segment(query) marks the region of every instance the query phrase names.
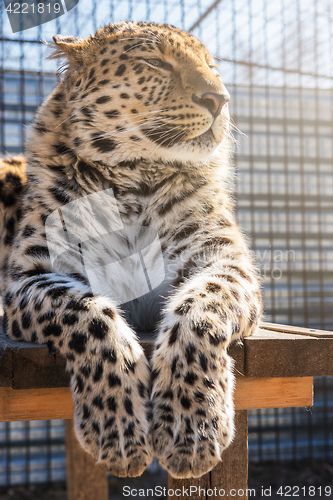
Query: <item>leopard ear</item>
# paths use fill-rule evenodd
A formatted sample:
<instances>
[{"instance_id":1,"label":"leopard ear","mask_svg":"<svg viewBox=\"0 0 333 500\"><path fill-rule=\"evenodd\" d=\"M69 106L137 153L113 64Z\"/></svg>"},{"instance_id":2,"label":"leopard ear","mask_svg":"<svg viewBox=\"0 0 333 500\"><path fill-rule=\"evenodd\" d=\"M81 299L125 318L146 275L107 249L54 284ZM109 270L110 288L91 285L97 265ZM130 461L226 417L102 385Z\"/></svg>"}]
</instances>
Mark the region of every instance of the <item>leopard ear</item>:
<instances>
[{"instance_id":1,"label":"leopard ear","mask_svg":"<svg viewBox=\"0 0 333 500\"><path fill-rule=\"evenodd\" d=\"M54 43L57 45L65 44L75 44L80 43L81 39L77 37L71 36L64 36L59 34L53 36Z\"/></svg>"},{"instance_id":2,"label":"leopard ear","mask_svg":"<svg viewBox=\"0 0 333 500\"><path fill-rule=\"evenodd\" d=\"M67 58L69 63L81 64L83 60L85 50L88 44L86 39L69 36L55 35L53 37L55 48L54 52L50 56L51 59L63 58L63 57Z\"/></svg>"}]
</instances>

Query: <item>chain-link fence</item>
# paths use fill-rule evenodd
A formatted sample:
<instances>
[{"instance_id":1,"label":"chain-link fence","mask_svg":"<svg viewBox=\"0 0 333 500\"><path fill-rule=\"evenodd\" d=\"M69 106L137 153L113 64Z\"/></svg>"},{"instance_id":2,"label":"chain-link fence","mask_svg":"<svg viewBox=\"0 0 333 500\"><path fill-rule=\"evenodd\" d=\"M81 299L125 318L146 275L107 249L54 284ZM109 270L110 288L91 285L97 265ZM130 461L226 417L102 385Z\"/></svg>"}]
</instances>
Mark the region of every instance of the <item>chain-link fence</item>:
<instances>
[{"instance_id":1,"label":"chain-link fence","mask_svg":"<svg viewBox=\"0 0 333 500\"><path fill-rule=\"evenodd\" d=\"M239 143L233 160L237 168L235 187L238 218L250 241L263 277L266 321L333 330L333 11L332 0L229 0L153 0L81 0L76 7L62 16L41 26L12 34L4 4L0 12L0 111L0 147L3 153L21 153L27 127L39 105L57 82L56 62L45 59L51 50L41 40L50 41L53 34L87 36L106 23L127 19L170 23L193 33L205 43L218 61L222 78L231 94L230 109L235 128L234 134ZM315 405L313 410L291 409L249 411L250 460L296 460L305 456L333 461L333 436L329 424L333 416L333 379L318 379L315 388ZM0 424L0 484L55 480L64 476L63 431L61 422Z\"/></svg>"}]
</instances>

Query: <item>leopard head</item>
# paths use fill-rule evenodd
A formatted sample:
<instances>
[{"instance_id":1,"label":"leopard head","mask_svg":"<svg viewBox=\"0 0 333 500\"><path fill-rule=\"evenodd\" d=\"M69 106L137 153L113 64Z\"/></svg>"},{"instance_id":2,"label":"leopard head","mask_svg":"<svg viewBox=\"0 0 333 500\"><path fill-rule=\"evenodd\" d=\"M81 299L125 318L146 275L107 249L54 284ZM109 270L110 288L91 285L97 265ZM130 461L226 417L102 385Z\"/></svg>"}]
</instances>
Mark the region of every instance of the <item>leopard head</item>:
<instances>
[{"instance_id":1,"label":"leopard head","mask_svg":"<svg viewBox=\"0 0 333 500\"><path fill-rule=\"evenodd\" d=\"M193 36L169 25L124 22L110 25L97 31L95 35L85 39L57 36L53 37L56 47L55 57L67 56L67 68L62 91L54 93L49 103L58 111L65 143L81 157L108 162L131 160L139 157L157 160L205 161L223 142L227 141L229 120L228 103L229 95L222 81L212 57L204 45Z\"/></svg>"}]
</instances>

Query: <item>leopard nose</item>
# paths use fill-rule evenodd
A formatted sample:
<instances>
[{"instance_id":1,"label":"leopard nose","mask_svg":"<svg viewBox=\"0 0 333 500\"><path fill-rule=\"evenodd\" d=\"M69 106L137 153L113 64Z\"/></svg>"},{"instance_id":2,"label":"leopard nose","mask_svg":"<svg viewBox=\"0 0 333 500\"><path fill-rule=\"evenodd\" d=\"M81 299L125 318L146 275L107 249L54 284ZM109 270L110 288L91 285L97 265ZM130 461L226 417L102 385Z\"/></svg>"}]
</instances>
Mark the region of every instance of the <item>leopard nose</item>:
<instances>
[{"instance_id":1,"label":"leopard nose","mask_svg":"<svg viewBox=\"0 0 333 500\"><path fill-rule=\"evenodd\" d=\"M206 108L212 115L215 119L219 115L221 111L224 106L230 99L230 95L226 93L227 94L221 94L206 92L208 93L204 93L199 99L194 93L192 96L192 100L196 103Z\"/></svg>"}]
</instances>

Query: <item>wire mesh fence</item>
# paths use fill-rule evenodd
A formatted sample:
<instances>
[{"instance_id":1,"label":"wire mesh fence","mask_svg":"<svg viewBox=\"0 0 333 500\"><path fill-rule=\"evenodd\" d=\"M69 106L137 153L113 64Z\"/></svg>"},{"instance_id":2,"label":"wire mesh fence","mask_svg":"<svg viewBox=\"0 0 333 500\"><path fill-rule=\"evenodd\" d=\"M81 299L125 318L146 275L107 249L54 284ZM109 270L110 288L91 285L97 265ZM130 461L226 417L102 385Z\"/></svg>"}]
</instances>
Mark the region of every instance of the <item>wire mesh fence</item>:
<instances>
[{"instance_id":1,"label":"wire mesh fence","mask_svg":"<svg viewBox=\"0 0 333 500\"><path fill-rule=\"evenodd\" d=\"M223 80L231 94L230 109L235 127L234 135L238 142L234 157L237 173L235 177L235 194L239 223L246 233L255 254L262 275L266 320L279 323L333 330L333 37L333 5L331 0L229 0L125 0L81 0L76 7L62 16L41 26L13 34L3 4L0 11L0 147L3 154L22 152L27 127L39 105L55 85L58 78L54 61L46 59L51 50L41 40L50 41L53 34L87 36L104 24L126 19L169 23L191 32L203 41L217 60ZM315 387L315 405L313 410L289 409L249 411L250 455L251 460L296 460L307 456L333 461L333 435L329 424L333 415L333 379L317 379ZM51 481L64 476L63 426L61 422L0 424L0 485L7 482Z\"/></svg>"},{"instance_id":2,"label":"wire mesh fence","mask_svg":"<svg viewBox=\"0 0 333 500\"><path fill-rule=\"evenodd\" d=\"M64 423L60 420L54 420L51 421L13 422L0 424L0 486L17 485L23 485L37 483L50 483L65 480L65 457L64 434Z\"/></svg>"}]
</instances>

